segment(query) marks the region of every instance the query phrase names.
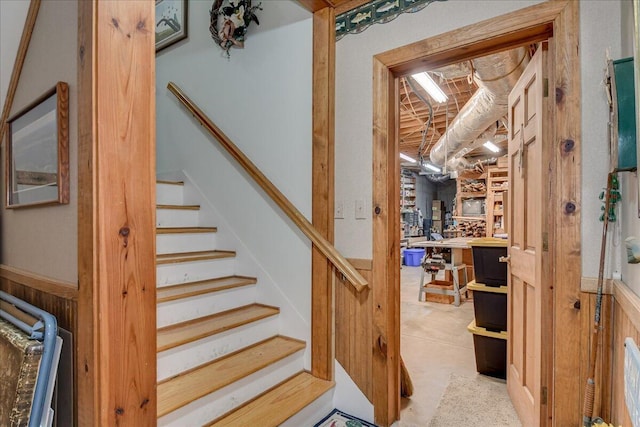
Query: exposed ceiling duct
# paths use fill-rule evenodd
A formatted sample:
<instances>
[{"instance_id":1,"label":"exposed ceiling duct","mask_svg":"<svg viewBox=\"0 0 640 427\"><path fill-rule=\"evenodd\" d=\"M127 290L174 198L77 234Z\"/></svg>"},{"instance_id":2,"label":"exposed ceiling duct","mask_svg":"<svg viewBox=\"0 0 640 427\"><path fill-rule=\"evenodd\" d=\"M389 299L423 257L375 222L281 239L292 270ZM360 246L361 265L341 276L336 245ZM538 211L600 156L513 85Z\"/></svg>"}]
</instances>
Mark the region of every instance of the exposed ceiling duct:
<instances>
[{"instance_id":1,"label":"exposed ceiling duct","mask_svg":"<svg viewBox=\"0 0 640 427\"><path fill-rule=\"evenodd\" d=\"M461 109L459 113L448 127L446 131L430 151L430 159L432 163L440 167L444 166L448 159L462 157L457 155L460 150L471 144L484 132L508 114L508 96L529 62L528 48L521 47L513 50L497 53L473 60L474 78L479 88L471 98Z\"/></svg>"},{"instance_id":2,"label":"exposed ceiling duct","mask_svg":"<svg viewBox=\"0 0 640 427\"><path fill-rule=\"evenodd\" d=\"M464 166L462 165L468 165L475 164L475 163L464 158L467 154L484 145L487 141L491 141L495 143L500 143L506 140L506 135L496 135L497 127L494 126L484 132L472 142L466 145L447 159L446 166L446 170L457 170L470 167ZM481 160L485 158L495 158L497 154L493 153L491 155L485 156L480 159Z\"/></svg>"}]
</instances>

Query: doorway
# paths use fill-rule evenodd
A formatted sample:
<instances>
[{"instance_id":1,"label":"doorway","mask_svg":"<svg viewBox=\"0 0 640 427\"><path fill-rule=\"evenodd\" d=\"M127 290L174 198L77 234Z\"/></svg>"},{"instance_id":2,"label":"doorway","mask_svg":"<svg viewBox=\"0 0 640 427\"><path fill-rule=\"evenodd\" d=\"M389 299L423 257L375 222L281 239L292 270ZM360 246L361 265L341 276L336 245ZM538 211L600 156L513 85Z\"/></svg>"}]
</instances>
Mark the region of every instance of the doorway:
<instances>
[{"instance_id":1,"label":"doorway","mask_svg":"<svg viewBox=\"0 0 640 427\"><path fill-rule=\"evenodd\" d=\"M571 348L577 342L570 325L579 318L571 305L557 303L574 298L579 292L580 272L580 253L572 248L579 247L580 219L576 206L580 185L579 143L580 139L578 17L578 2L560 1L544 3L434 37L378 55L374 58L373 129L373 281L387 286L375 286L373 304L379 315L374 316L374 340L385 345L385 357L374 357L374 386L376 421L387 426L399 418L400 406L400 337L399 276L400 254L396 247L400 221L398 208L400 201L397 189L400 173L397 124L398 116L399 77L430 67L435 68L518 46L548 40L550 44L550 63L549 90L556 102L551 102L549 139L553 145L549 164L545 166L549 176L550 227L543 239L545 243L546 283L553 284L553 298L542 320L542 326L551 338L542 345L547 368L543 380L542 425L573 425L579 412L580 377L554 382L558 370L578 372L580 364L578 348Z\"/></svg>"}]
</instances>

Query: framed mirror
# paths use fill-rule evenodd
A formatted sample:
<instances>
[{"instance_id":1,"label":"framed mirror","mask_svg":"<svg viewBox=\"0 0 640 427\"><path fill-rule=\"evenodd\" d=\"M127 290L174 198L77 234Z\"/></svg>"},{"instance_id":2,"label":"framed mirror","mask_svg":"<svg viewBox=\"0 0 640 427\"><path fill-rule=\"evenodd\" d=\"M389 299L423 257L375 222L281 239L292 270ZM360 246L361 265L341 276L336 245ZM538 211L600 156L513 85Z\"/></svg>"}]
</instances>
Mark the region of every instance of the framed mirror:
<instances>
[{"instance_id":1,"label":"framed mirror","mask_svg":"<svg viewBox=\"0 0 640 427\"><path fill-rule=\"evenodd\" d=\"M15 208L51 204L65 204L69 202L69 92L68 83L58 82L55 87L48 91L30 105L7 120L6 163L5 168L6 208Z\"/></svg>"}]
</instances>

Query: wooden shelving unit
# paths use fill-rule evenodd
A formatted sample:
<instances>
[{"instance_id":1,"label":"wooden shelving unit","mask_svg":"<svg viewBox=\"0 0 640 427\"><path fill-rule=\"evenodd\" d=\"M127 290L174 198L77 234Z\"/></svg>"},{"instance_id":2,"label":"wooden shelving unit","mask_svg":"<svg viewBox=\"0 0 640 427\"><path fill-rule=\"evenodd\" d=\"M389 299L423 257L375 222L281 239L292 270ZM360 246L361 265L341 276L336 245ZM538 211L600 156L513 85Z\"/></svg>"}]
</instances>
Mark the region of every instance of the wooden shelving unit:
<instances>
[{"instance_id":1,"label":"wooden shelving unit","mask_svg":"<svg viewBox=\"0 0 640 427\"><path fill-rule=\"evenodd\" d=\"M400 178L400 201L401 223L401 238L406 238L420 236L422 235L422 224L418 224L416 219L417 215L414 210L416 206L416 178L413 176L408 176L403 173Z\"/></svg>"},{"instance_id":2,"label":"wooden shelving unit","mask_svg":"<svg viewBox=\"0 0 640 427\"><path fill-rule=\"evenodd\" d=\"M416 204L415 200L416 190L416 181L415 177L409 177L401 174L400 191L400 202L401 208L414 208Z\"/></svg>"},{"instance_id":3,"label":"wooden shelving unit","mask_svg":"<svg viewBox=\"0 0 640 427\"><path fill-rule=\"evenodd\" d=\"M480 216L464 216L462 208L464 200L472 199L476 199L484 202L487 195L487 185L486 180L488 174L474 171L464 171L459 173L456 183L456 207L454 217L458 225L456 234L461 237L485 237L486 219L484 215Z\"/></svg>"},{"instance_id":4,"label":"wooden shelving unit","mask_svg":"<svg viewBox=\"0 0 640 427\"><path fill-rule=\"evenodd\" d=\"M508 168L498 167L492 167L487 170L487 191L486 206L487 236L492 236L496 234L505 234L506 226L507 215L505 199L505 193L508 189Z\"/></svg>"}]
</instances>

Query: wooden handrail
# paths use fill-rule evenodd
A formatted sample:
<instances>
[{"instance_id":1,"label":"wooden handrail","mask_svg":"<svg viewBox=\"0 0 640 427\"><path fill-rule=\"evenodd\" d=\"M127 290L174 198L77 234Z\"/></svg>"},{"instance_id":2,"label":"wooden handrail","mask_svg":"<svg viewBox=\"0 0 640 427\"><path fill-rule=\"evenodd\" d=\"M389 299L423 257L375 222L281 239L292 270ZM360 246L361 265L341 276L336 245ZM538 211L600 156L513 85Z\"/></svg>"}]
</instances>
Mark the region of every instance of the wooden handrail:
<instances>
[{"instance_id":1,"label":"wooden handrail","mask_svg":"<svg viewBox=\"0 0 640 427\"><path fill-rule=\"evenodd\" d=\"M368 286L367 280L337 251L335 247L322 236L317 230L257 167L206 115L203 111L172 82L169 82L167 87L192 114L244 169L255 181L311 241L314 245L345 277L359 293Z\"/></svg>"}]
</instances>

